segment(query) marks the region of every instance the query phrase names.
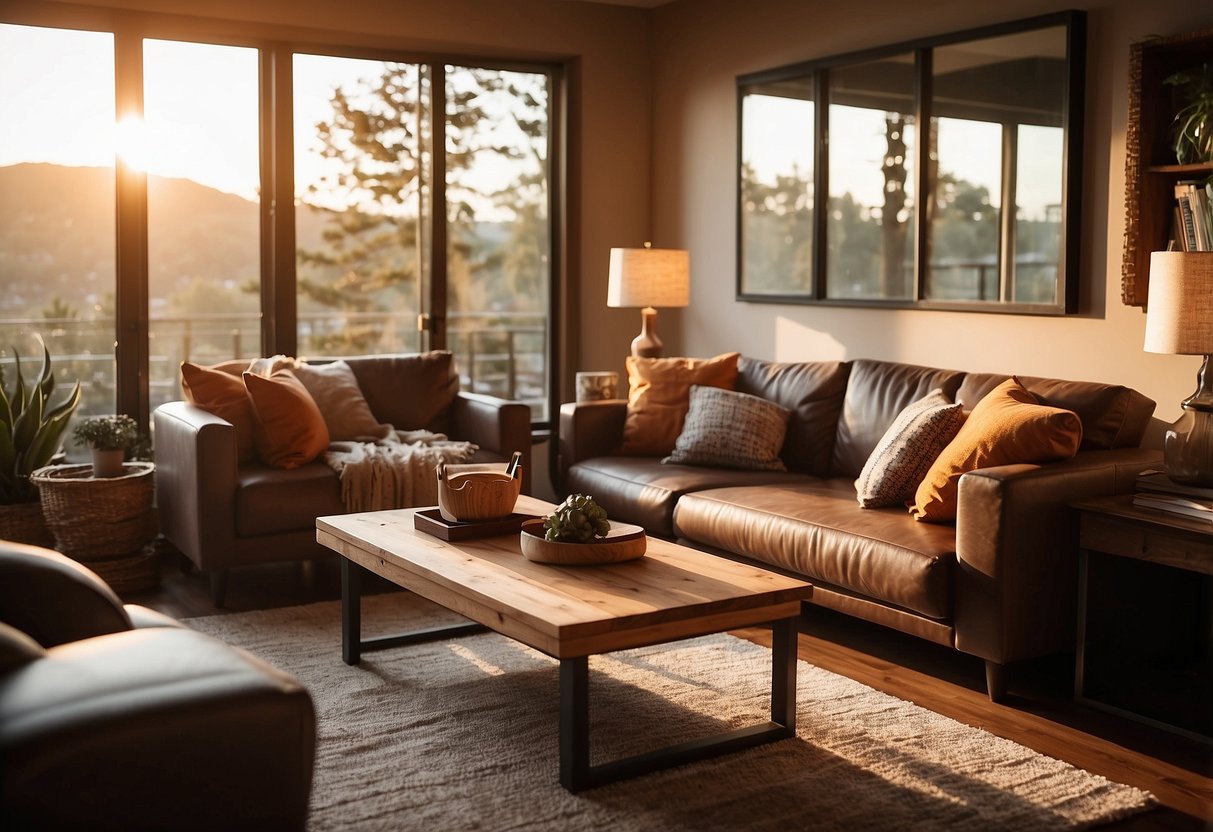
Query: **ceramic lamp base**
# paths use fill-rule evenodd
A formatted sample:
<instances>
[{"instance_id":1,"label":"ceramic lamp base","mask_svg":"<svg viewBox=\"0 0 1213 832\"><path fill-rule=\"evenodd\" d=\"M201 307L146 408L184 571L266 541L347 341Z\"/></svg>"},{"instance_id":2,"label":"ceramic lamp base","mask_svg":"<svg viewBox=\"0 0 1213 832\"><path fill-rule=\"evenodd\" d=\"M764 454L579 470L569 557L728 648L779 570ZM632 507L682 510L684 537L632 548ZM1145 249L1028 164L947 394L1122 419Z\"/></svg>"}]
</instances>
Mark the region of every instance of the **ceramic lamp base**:
<instances>
[{"instance_id":1,"label":"ceramic lamp base","mask_svg":"<svg viewBox=\"0 0 1213 832\"><path fill-rule=\"evenodd\" d=\"M664 345L657 334L656 325L657 310L652 307L644 307L642 311L642 331L631 343L631 354L636 357L657 358L662 357Z\"/></svg>"},{"instance_id":2,"label":"ceramic lamp base","mask_svg":"<svg viewBox=\"0 0 1213 832\"><path fill-rule=\"evenodd\" d=\"M1164 437L1164 463L1168 478L1183 484L1213 488L1213 412L1185 409L1179 419L1166 430Z\"/></svg>"}]
</instances>

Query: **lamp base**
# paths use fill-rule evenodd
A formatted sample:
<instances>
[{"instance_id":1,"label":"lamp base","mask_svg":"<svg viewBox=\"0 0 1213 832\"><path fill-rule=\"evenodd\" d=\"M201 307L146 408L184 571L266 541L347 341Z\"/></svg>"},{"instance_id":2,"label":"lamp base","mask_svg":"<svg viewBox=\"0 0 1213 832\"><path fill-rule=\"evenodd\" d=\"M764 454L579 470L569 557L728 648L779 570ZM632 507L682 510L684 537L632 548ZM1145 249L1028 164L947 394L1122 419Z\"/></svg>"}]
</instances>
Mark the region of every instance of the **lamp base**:
<instances>
[{"instance_id":1,"label":"lamp base","mask_svg":"<svg viewBox=\"0 0 1213 832\"><path fill-rule=\"evenodd\" d=\"M1182 415L1164 433L1164 465L1169 478L1183 484L1213 488L1213 374L1210 370L1210 356L1206 355L1198 376L1198 386L1196 392L1182 403Z\"/></svg>"},{"instance_id":2,"label":"lamp base","mask_svg":"<svg viewBox=\"0 0 1213 832\"><path fill-rule=\"evenodd\" d=\"M640 333L631 343L631 354L635 357L658 358L662 356L664 346L656 331L656 322L657 310L652 307L644 307L641 312L642 316L642 329Z\"/></svg>"}]
</instances>

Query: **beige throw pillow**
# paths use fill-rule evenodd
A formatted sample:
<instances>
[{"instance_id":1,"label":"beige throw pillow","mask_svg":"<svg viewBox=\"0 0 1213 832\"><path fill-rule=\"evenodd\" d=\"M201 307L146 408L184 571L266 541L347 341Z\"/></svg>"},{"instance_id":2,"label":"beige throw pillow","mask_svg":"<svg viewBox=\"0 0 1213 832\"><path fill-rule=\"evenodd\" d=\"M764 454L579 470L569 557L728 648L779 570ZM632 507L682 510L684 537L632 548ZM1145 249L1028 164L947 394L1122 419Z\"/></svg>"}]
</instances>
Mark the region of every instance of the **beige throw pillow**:
<instances>
[{"instance_id":1,"label":"beige throw pillow","mask_svg":"<svg viewBox=\"0 0 1213 832\"><path fill-rule=\"evenodd\" d=\"M671 454L661 462L755 470L787 470L779 455L784 441L790 410L775 403L753 395L706 386L695 385L690 388L689 407L682 431Z\"/></svg>"},{"instance_id":2,"label":"beige throw pillow","mask_svg":"<svg viewBox=\"0 0 1213 832\"><path fill-rule=\"evenodd\" d=\"M941 389L935 389L922 398L906 406L898 415L875 447L856 482L857 498L862 509L901 505L914 498L916 489L944 448L953 440L965 421L965 415L961 404L952 402Z\"/></svg>"},{"instance_id":3,"label":"beige throw pillow","mask_svg":"<svg viewBox=\"0 0 1213 832\"><path fill-rule=\"evenodd\" d=\"M388 437L393 431L392 425L379 422L374 416L348 363L342 360L321 364L298 364L292 371L316 403L323 417L332 441L373 441Z\"/></svg>"}]
</instances>

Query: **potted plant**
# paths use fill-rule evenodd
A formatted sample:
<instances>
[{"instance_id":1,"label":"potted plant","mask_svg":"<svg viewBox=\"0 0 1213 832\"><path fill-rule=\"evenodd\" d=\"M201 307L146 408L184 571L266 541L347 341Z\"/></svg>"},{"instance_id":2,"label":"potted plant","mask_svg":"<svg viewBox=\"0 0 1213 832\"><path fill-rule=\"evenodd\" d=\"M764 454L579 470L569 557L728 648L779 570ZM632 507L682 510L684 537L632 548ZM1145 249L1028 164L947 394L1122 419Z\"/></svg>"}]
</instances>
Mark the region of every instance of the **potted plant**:
<instances>
[{"instance_id":1,"label":"potted plant","mask_svg":"<svg viewBox=\"0 0 1213 832\"><path fill-rule=\"evenodd\" d=\"M1176 88L1184 103L1176 112L1172 125L1174 133L1174 147L1177 161L1181 164L1203 163L1213 161L1213 63L1175 73L1165 79L1164 83Z\"/></svg>"},{"instance_id":2,"label":"potted plant","mask_svg":"<svg viewBox=\"0 0 1213 832\"><path fill-rule=\"evenodd\" d=\"M93 476L97 478L122 476L126 452L139 442L139 430L136 421L126 414L84 417L73 429L73 437L78 443L90 447L92 454Z\"/></svg>"},{"instance_id":3,"label":"potted plant","mask_svg":"<svg viewBox=\"0 0 1213 832\"><path fill-rule=\"evenodd\" d=\"M30 481L31 472L48 464L60 449L62 436L80 400L80 387L78 381L70 393L58 403L52 403L55 386L50 354L43 341L43 363L39 374L30 382L24 378L20 356L14 348L13 383L11 387L7 384L4 365L0 365L0 538L52 547L53 541L42 514L38 490Z\"/></svg>"}]
</instances>

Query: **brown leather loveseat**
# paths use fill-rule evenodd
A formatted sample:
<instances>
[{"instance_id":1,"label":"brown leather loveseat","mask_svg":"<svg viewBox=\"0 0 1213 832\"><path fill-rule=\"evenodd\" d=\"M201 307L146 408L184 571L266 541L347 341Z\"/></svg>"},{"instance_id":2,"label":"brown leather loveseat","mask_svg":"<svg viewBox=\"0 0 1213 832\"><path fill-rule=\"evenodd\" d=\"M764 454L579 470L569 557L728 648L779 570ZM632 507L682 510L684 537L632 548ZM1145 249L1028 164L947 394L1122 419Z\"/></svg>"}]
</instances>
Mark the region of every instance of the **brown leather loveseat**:
<instances>
[{"instance_id":1,"label":"brown leather loveseat","mask_svg":"<svg viewBox=\"0 0 1213 832\"><path fill-rule=\"evenodd\" d=\"M781 457L788 471L748 471L661 463L660 458L618 455L628 403L621 400L563 405L561 414L559 463L565 492L591 494L613 518L645 526L652 533L720 554L747 559L811 580L816 587L812 602L943 644L985 659L990 697L998 701L1005 693L1007 663L1068 650L1073 644L1076 609L1076 520L1068 502L1131 490L1137 472L1159 462L1160 453L1138 447L1155 403L1132 389L1114 385L1019 377L1041 403L1074 411L1082 422L1083 438L1078 454L1064 463L1007 465L973 471L960 477L958 512L955 524L919 523L903 507L860 509L854 484L871 452L902 409L937 388L968 410L1007 377L860 359L848 362L775 363L741 357L735 389L776 402L791 411Z\"/></svg>"},{"instance_id":2,"label":"brown leather loveseat","mask_svg":"<svg viewBox=\"0 0 1213 832\"><path fill-rule=\"evenodd\" d=\"M164 537L210 577L214 603L222 607L229 567L285 560L308 560L333 554L315 541L315 517L344 513L339 477L320 459L289 470L272 467L257 459L238 462L236 431L231 422L182 400L161 405L153 415L157 467L155 481L160 526ZM526 404L460 391L452 353L444 350L419 354L366 356L346 359L375 418L400 430L424 429L477 444L475 462L506 462L514 450L522 451L523 489L529 488L532 415Z\"/></svg>"}]
</instances>

